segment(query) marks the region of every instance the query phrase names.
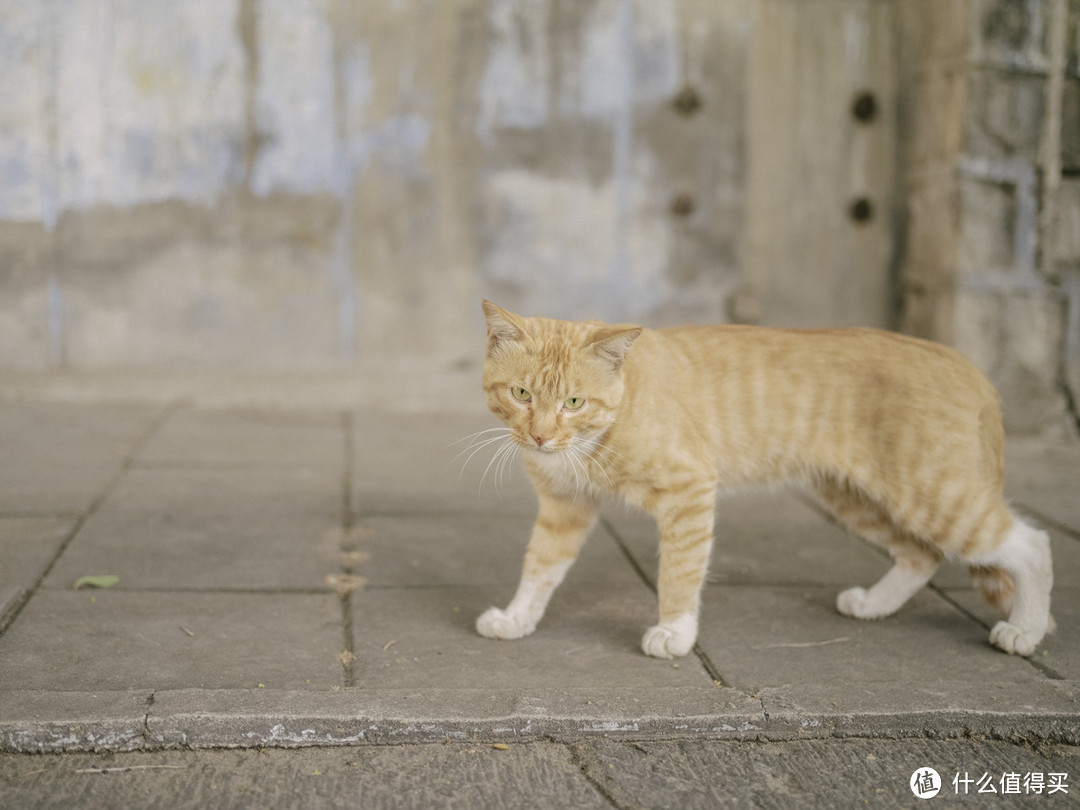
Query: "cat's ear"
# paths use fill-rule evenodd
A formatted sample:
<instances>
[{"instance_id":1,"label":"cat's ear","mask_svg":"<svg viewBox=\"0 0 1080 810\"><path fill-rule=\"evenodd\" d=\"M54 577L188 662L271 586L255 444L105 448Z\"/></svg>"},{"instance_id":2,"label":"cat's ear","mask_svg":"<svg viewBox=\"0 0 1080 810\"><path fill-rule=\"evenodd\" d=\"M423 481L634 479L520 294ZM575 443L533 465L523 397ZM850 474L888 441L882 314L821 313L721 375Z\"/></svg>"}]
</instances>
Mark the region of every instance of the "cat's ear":
<instances>
[{"instance_id":1,"label":"cat's ear","mask_svg":"<svg viewBox=\"0 0 1080 810\"><path fill-rule=\"evenodd\" d=\"M519 317L498 307L487 300L483 300L482 304L487 324L489 350L493 348L498 344L505 341L522 341L526 336L523 322Z\"/></svg>"},{"instance_id":2,"label":"cat's ear","mask_svg":"<svg viewBox=\"0 0 1080 810\"><path fill-rule=\"evenodd\" d=\"M622 329L604 330L598 335L592 344L593 351L600 357L611 364L614 369L618 369L622 364L633 343L644 331L640 328L636 327L628 329Z\"/></svg>"}]
</instances>

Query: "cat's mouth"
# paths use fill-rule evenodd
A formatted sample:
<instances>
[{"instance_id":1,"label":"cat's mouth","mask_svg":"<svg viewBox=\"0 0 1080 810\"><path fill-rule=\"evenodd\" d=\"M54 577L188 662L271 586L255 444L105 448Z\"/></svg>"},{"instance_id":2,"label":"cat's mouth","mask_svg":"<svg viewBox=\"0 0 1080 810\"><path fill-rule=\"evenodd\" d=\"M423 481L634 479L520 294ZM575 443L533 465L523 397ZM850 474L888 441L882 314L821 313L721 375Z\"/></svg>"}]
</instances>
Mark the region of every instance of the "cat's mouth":
<instances>
[{"instance_id":1,"label":"cat's mouth","mask_svg":"<svg viewBox=\"0 0 1080 810\"><path fill-rule=\"evenodd\" d=\"M524 449L539 453L550 454L559 452L564 448L556 446L553 441L546 441L542 444L538 444L534 439L530 438L518 439L518 443Z\"/></svg>"}]
</instances>

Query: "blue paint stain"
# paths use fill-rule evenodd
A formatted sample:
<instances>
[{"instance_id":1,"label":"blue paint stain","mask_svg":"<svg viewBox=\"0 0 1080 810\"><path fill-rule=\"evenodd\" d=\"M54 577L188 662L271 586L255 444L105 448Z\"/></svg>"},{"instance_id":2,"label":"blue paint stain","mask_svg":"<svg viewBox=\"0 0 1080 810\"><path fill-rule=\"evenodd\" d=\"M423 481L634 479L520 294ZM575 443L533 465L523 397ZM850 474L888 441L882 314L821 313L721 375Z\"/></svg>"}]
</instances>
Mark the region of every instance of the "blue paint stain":
<instances>
[{"instance_id":1,"label":"blue paint stain","mask_svg":"<svg viewBox=\"0 0 1080 810\"><path fill-rule=\"evenodd\" d=\"M47 290L47 307L49 330L49 359L54 366L63 364L64 359L65 303L62 289L58 278L55 272L50 272L48 277Z\"/></svg>"},{"instance_id":2,"label":"blue paint stain","mask_svg":"<svg viewBox=\"0 0 1080 810\"><path fill-rule=\"evenodd\" d=\"M613 118L613 151L612 182L614 198L614 212L613 255L607 281L608 319L619 320L626 315L630 271L629 226L633 180L632 176L634 83L633 78L634 38L634 10L632 0L622 0L618 6L616 24L618 35L620 69L615 74L618 82L617 103Z\"/></svg>"},{"instance_id":3,"label":"blue paint stain","mask_svg":"<svg viewBox=\"0 0 1080 810\"><path fill-rule=\"evenodd\" d=\"M414 115L402 115L390 118L382 126L352 139L350 150L353 166L359 171L366 171L376 163L387 172L411 179L418 179L422 174L420 169L422 155L426 151L432 128L430 123L422 117Z\"/></svg>"}]
</instances>

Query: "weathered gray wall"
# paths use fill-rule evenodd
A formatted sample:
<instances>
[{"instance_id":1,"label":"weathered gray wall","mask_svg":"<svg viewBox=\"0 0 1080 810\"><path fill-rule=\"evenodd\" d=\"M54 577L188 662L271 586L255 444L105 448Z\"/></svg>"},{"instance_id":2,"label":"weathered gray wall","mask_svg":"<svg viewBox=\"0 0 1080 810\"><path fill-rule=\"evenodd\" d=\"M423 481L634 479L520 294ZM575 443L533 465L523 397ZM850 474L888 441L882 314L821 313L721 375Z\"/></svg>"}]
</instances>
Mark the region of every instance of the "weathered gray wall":
<instances>
[{"instance_id":1,"label":"weathered gray wall","mask_svg":"<svg viewBox=\"0 0 1080 810\"><path fill-rule=\"evenodd\" d=\"M987 372L1003 396L1009 428L1024 432L1077 421L1075 394L1080 391L1080 251L1076 250L1080 226L1080 118L1077 27L1080 5L1076 0L981 0L947 3L921 0L898 6L906 50L901 59L908 91L901 119L908 145L905 151L906 204L905 253L901 279L905 330L957 345Z\"/></svg>"},{"instance_id":2,"label":"weathered gray wall","mask_svg":"<svg viewBox=\"0 0 1080 810\"><path fill-rule=\"evenodd\" d=\"M457 367L477 359L480 296L532 313L662 322L736 320L795 325L864 324L899 327L961 345L1002 387L1012 426L1040 430L1068 418L1064 379L1080 387L1080 75L1076 70L1077 0L1070 0L1064 67L1053 65L1052 0L187 0L66 0L62 2L0 2L0 369L132 367L361 368L367 373ZM1057 168L1042 153L1054 92L1062 98ZM854 97L872 92L877 113L861 121L851 114ZM851 217L858 200L869 203L870 217Z\"/></svg>"},{"instance_id":3,"label":"weathered gray wall","mask_svg":"<svg viewBox=\"0 0 1080 810\"><path fill-rule=\"evenodd\" d=\"M250 0L71 0L62 5L3 0L0 7L0 290L0 365L17 367L234 364L291 368L407 358L437 363L477 351L481 294L518 307L567 316L646 317L659 310L723 320L727 290L735 277L742 202L742 80L749 5L654 0L540 1ZM688 69L709 80L702 93L709 115L680 116L671 105ZM672 196L691 198L693 213L672 215Z\"/></svg>"}]
</instances>

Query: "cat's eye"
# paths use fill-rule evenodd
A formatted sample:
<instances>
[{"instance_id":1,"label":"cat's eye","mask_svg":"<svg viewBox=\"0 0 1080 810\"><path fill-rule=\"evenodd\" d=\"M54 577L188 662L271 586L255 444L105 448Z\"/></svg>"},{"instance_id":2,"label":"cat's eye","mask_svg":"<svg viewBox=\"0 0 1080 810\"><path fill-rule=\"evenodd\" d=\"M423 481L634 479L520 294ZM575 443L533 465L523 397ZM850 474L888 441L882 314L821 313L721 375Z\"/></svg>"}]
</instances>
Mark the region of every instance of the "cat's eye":
<instances>
[{"instance_id":1,"label":"cat's eye","mask_svg":"<svg viewBox=\"0 0 1080 810\"><path fill-rule=\"evenodd\" d=\"M578 411L585 405L585 397L569 397L564 403L565 408L570 411Z\"/></svg>"},{"instance_id":2,"label":"cat's eye","mask_svg":"<svg viewBox=\"0 0 1080 810\"><path fill-rule=\"evenodd\" d=\"M522 387L511 387L511 393L515 399L521 402L529 402L532 398L531 393L526 389Z\"/></svg>"}]
</instances>

